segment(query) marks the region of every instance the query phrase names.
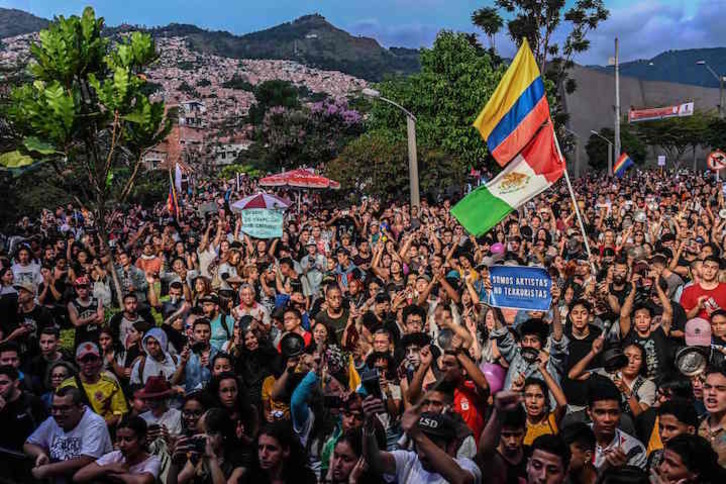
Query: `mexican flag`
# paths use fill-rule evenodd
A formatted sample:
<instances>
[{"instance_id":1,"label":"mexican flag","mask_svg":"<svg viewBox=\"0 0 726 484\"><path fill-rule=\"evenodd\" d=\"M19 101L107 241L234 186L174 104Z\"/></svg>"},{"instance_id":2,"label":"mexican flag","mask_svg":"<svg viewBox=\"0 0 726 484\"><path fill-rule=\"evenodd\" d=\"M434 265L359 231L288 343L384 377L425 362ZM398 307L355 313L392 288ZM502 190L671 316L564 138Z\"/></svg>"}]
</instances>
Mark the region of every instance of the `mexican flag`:
<instances>
[{"instance_id":1,"label":"mexican flag","mask_svg":"<svg viewBox=\"0 0 726 484\"><path fill-rule=\"evenodd\" d=\"M563 175L566 165L557 147L551 122L547 122L516 157L493 180L469 194L452 208L451 212L468 231L476 236L486 233L511 212L551 186Z\"/></svg>"}]
</instances>

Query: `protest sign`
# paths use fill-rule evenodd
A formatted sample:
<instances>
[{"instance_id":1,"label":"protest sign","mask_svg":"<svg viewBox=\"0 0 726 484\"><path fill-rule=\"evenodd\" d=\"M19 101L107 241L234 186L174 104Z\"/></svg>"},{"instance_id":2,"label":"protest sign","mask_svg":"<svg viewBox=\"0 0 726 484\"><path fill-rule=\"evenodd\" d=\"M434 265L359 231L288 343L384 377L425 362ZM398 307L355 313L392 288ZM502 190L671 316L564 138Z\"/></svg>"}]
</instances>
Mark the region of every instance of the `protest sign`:
<instances>
[{"instance_id":1,"label":"protest sign","mask_svg":"<svg viewBox=\"0 0 726 484\"><path fill-rule=\"evenodd\" d=\"M242 231L252 237L265 239L282 237L283 217L283 211L267 209L249 209L241 211L242 219Z\"/></svg>"},{"instance_id":2,"label":"protest sign","mask_svg":"<svg viewBox=\"0 0 726 484\"><path fill-rule=\"evenodd\" d=\"M518 266L491 266L490 271L490 279L492 287L490 301L491 306L529 310L549 310L551 302L551 279L547 271L541 268Z\"/></svg>"}]
</instances>

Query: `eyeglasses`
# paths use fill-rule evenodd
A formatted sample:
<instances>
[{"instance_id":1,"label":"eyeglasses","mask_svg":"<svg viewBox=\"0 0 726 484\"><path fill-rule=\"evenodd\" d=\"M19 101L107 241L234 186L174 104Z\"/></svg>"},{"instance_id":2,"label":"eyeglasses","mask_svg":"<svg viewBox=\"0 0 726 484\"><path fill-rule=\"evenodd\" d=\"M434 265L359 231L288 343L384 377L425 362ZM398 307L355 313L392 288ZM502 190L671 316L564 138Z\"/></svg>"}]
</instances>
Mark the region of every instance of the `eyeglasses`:
<instances>
[{"instance_id":1,"label":"eyeglasses","mask_svg":"<svg viewBox=\"0 0 726 484\"><path fill-rule=\"evenodd\" d=\"M199 417L203 415L204 411L200 410L183 410L181 414L185 417Z\"/></svg>"},{"instance_id":2,"label":"eyeglasses","mask_svg":"<svg viewBox=\"0 0 726 484\"><path fill-rule=\"evenodd\" d=\"M99 361L101 359L97 356L93 355L89 355L79 359L80 363L91 363Z\"/></svg>"}]
</instances>

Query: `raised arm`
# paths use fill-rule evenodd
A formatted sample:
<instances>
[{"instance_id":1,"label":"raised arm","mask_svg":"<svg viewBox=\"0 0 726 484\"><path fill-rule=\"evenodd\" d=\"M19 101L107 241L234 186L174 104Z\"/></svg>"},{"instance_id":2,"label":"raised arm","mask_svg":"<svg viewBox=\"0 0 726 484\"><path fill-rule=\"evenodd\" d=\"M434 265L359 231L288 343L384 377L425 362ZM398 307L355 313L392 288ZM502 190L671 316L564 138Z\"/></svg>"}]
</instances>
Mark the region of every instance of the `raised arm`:
<instances>
[{"instance_id":1,"label":"raised arm","mask_svg":"<svg viewBox=\"0 0 726 484\"><path fill-rule=\"evenodd\" d=\"M589 352L572 367L568 373L568 378L571 380L582 380L588 378L587 369L592 360L601 352L604 345L604 333L593 341L591 351Z\"/></svg>"},{"instance_id":2,"label":"raised arm","mask_svg":"<svg viewBox=\"0 0 726 484\"><path fill-rule=\"evenodd\" d=\"M432 442L421 430L418 426L421 411L419 406L415 406L408 409L404 414L401 421L402 428L408 435L415 444L417 451L425 455L431 468L437 473L447 482L455 484L469 484L475 482L475 476L471 473L462 469L460 465L440 447Z\"/></svg>"},{"instance_id":3,"label":"raised arm","mask_svg":"<svg viewBox=\"0 0 726 484\"><path fill-rule=\"evenodd\" d=\"M631 283L631 290L627 297L621 309L619 322L620 326L620 335L621 339L625 338L629 332L631 328L631 315L634 303L636 292L636 284L633 280Z\"/></svg>"},{"instance_id":4,"label":"raised arm","mask_svg":"<svg viewBox=\"0 0 726 484\"><path fill-rule=\"evenodd\" d=\"M363 454L372 472L376 474L395 474L396 470L396 464L395 459L392 454L379 449L375 433L377 414L382 413L386 413L381 400L369 395L363 402L363 408L365 417L364 432L364 445Z\"/></svg>"}]
</instances>

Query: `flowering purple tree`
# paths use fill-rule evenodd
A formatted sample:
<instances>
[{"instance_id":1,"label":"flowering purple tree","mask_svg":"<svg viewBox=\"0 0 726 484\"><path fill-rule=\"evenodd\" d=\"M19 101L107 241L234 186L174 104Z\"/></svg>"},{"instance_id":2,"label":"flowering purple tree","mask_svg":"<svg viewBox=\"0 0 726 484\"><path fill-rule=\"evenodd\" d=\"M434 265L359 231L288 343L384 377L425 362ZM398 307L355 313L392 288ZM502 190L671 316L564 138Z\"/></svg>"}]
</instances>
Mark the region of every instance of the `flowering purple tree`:
<instances>
[{"instance_id":1,"label":"flowering purple tree","mask_svg":"<svg viewBox=\"0 0 726 484\"><path fill-rule=\"evenodd\" d=\"M292 168L300 166L316 166L327 162L335 158L349 141L361 134L364 130L362 115L358 111L350 109L344 99L328 99L297 109L278 107L270 108L264 118L261 131L262 138L269 163L278 167Z\"/></svg>"}]
</instances>

